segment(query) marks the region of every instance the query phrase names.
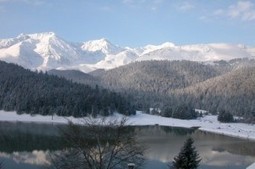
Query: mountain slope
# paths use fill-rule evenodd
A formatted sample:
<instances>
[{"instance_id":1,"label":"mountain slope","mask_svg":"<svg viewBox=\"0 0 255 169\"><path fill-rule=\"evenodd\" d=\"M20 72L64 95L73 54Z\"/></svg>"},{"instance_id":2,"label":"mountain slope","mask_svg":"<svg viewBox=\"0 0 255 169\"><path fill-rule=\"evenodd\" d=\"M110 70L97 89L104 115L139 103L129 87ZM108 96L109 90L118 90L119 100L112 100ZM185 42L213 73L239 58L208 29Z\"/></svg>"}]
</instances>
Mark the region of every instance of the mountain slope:
<instances>
[{"instance_id":1,"label":"mountain slope","mask_svg":"<svg viewBox=\"0 0 255 169\"><path fill-rule=\"evenodd\" d=\"M103 86L116 90L131 90L149 92L155 92L161 94L173 89L182 88L208 79L216 76L220 74L218 71L211 66L189 61L175 61L171 62L167 61L146 61L142 62L137 62L126 65L121 67L106 71L97 76L101 81Z\"/></svg>"},{"instance_id":2,"label":"mountain slope","mask_svg":"<svg viewBox=\"0 0 255 169\"><path fill-rule=\"evenodd\" d=\"M209 79L205 81L181 90L177 90L171 93L178 96L180 100L184 101L184 102L192 104L199 108L209 110L213 112L219 111L224 109L229 111L234 114L242 115L246 115L250 114L255 111L255 65L250 67L241 67L230 72L214 78Z\"/></svg>"},{"instance_id":3,"label":"mountain slope","mask_svg":"<svg viewBox=\"0 0 255 169\"><path fill-rule=\"evenodd\" d=\"M254 59L255 57L254 48L250 48L243 45L217 44L209 44L187 45L179 46L169 42L164 43L160 45L149 45L139 48L120 47L111 43L111 42L106 39L102 39L79 43L71 43L64 40L52 32L45 32L47 33L22 34L15 38L5 39L0 40L0 60L18 64L26 68L33 70L44 70L42 71L53 69L68 70L73 69L88 72L98 69L110 69L125 65L136 61L157 60L186 60L202 62L209 62L223 60L230 60L238 58L247 58Z\"/></svg>"},{"instance_id":4,"label":"mountain slope","mask_svg":"<svg viewBox=\"0 0 255 169\"><path fill-rule=\"evenodd\" d=\"M63 66L69 66L79 58L79 53L69 44L51 32L47 33L24 35L20 35L16 38L9 39L0 41L0 56L1 60L18 64L22 66L33 70L37 69L41 70L45 70Z\"/></svg>"},{"instance_id":5,"label":"mountain slope","mask_svg":"<svg viewBox=\"0 0 255 169\"><path fill-rule=\"evenodd\" d=\"M247 59L234 59L236 60L213 62L211 65L188 61L151 61L137 62L133 63L107 71L103 70L97 70L89 74L94 77L95 81L88 81L92 78L87 75L85 76L80 75L78 79L84 77L84 81L89 82L85 84L100 85L115 91L118 91L130 96L138 108L145 110L149 107L159 107L163 109L166 107L170 107L174 110L179 105L188 105L197 108L209 110L213 113L223 109L237 115L248 115L255 111L255 61ZM76 81L77 78L68 77ZM83 83L80 79L77 81Z\"/></svg>"},{"instance_id":6,"label":"mountain slope","mask_svg":"<svg viewBox=\"0 0 255 169\"><path fill-rule=\"evenodd\" d=\"M49 71L47 71L48 74L53 75L60 77L62 77L66 79L71 80L71 81L83 84L85 84L89 85L93 87L96 87L96 85L100 85L99 79L90 75L77 70L57 70L53 69Z\"/></svg>"},{"instance_id":7,"label":"mountain slope","mask_svg":"<svg viewBox=\"0 0 255 169\"><path fill-rule=\"evenodd\" d=\"M109 90L98 88L92 88L86 85L79 84L68 81L63 78L59 78L55 76L50 76L46 74L32 72L14 64L8 64L0 60L0 110L15 111L22 113L37 114L48 115L57 114L63 116L77 116L75 117L85 116L91 114L95 116L96 114L107 115L116 111L127 115L135 113L132 105L128 99L117 93L108 91Z\"/></svg>"},{"instance_id":8,"label":"mountain slope","mask_svg":"<svg viewBox=\"0 0 255 169\"><path fill-rule=\"evenodd\" d=\"M251 53L247 50L245 46L238 45L220 44L208 44L179 46L176 46L172 44L173 45L163 45L165 46L156 50L153 50L140 56L137 60L141 61L142 60L185 60L205 62L209 61L226 60L230 60L238 58L251 58Z\"/></svg>"}]
</instances>

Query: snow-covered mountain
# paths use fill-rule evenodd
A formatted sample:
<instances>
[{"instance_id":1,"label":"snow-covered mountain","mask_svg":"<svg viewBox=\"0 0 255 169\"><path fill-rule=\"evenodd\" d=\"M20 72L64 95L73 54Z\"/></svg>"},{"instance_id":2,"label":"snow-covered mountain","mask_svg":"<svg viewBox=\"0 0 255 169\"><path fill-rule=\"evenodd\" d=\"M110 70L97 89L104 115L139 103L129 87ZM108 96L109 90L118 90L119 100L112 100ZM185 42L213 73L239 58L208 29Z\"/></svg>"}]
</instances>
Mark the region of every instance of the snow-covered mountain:
<instances>
[{"instance_id":1,"label":"snow-covered mountain","mask_svg":"<svg viewBox=\"0 0 255 169\"><path fill-rule=\"evenodd\" d=\"M57 36L53 32L44 33L32 34L26 35L22 34L15 38L0 40L0 59L9 62L16 63L22 66L33 70L37 69L41 70L45 70L59 67L64 66L70 66L76 61L80 58L80 55L74 47Z\"/></svg>"},{"instance_id":2,"label":"snow-covered mountain","mask_svg":"<svg viewBox=\"0 0 255 169\"><path fill-rule=\"evenodd\" d=\"M144 47L137 48L121 47L113 44L106 39L102 39L79 43L71 43L64 40L52 32L45 32L47 33L26 34L22 34L14 38L0 40L0 60L15 63L27 68L34 70L64 69L75 69L87 72L97 69L110 69L136 61L151 60L187 60L203 62L209 62L219 60L229 60L237 58L248 58L255 59L255 52L254 48L250 48L243 45L221 44L209 44L189 45L179 46L169 42L164 43L160 45L148 45Z\"/></svg>"}]
</instances>

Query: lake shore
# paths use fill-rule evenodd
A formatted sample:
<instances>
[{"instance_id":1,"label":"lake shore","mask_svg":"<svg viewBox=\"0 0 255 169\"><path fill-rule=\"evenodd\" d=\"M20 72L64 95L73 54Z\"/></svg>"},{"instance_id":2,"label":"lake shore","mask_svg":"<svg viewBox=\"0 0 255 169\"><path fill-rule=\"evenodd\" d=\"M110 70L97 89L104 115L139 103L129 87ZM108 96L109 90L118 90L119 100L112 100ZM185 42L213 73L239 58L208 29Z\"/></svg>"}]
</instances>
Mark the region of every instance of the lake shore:
<instances>
[{"instance_id":1,"label":"lake shore","mask_svg":"<svg viewBox=\"0 0 255 169\"><path fill-rule=\"evenodd\" d=\"M184 120L169 118L153 115L146 114L139 112L136 115L127 117L128 121L127 122L128 125L142 126L149 125L156 125L176 127L192 128L193 127L199 128L199 130L234 137L255 141L255 125L250 124L238 123L221 123L217 121L217 116L210 115L206 116L193 120ZM67 124L69 120L77 124L81 124L84 119L82 118L67 117L55 116L48 116L36 115L32 116L28 114L19 115L15 112L0 111L0 121L17 122L23 122L46 123ZM107 120L120 119L126 117L117 113L113 115L105 118Z\"/></svg>"}]
</instances>

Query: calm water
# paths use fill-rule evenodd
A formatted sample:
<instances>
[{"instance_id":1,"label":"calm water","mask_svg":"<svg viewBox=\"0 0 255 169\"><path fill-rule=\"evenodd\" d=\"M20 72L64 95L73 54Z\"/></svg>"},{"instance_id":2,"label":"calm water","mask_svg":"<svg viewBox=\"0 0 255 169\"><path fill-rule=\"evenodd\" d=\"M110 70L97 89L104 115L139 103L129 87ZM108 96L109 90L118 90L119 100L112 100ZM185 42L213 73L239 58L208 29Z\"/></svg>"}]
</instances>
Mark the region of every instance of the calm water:
<instances>
[{"instance_id":1,"label":"calm water","mask_svg":"<svg viewBox=\"0 0 255 169\"><path fill-rule=\"evenodd\" d=\"M138 140L148 147L146 154L147 162L145 168L150 169L168 169L167 164L177 155L185 140L188 136L192 136L195 141L195 145L202 159L200 169L244 169L252 163L255 162L255 142L207 133L196 130L156 126L147 126L145 127L135 127L135 130L139 136ZM4 162L5 169L37 169L44 168L43 165L49 163L49 153L52 151L56 151L61 150L64 146L62 140L58 137L58 133L56 125L46 124L22 123L14 123L0 122L0 161Z\"/></svg>"}]
</instances>

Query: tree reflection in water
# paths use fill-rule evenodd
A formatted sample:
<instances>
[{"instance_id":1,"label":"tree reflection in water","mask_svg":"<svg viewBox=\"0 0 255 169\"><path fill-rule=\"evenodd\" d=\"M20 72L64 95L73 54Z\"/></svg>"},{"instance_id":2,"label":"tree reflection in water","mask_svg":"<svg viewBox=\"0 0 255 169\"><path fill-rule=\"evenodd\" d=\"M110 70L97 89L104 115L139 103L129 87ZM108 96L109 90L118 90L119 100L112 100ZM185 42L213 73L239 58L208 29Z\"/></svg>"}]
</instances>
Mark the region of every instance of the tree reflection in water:
<instances>
[{"instance_id":1,"label":"tree reflection in water","mask_svg":"<svg viewBox=\"0 0 255 169\"><path fill-rule=\"evenodd\" d=\"M147 126L143 127L131 127L131 129L137 133L138 141L142 142L148 149L145 154L148 159L147 168L152 169L152 165L155 168L160 167L167 168L164 162L169 162L179 151L183 143L187 136L192 136L195 141L195 145L199 153L203 159L201 169L225 169L229 168L236 169L243 169L255 161L255 142L228 137L195 130L188 130L180 128L165 127L159 126ZM6 168L16 169L33 169L38 168L39 160L46 162L49 151L55 151L62 150L66 146L61 138L57 135L58 131L57 125L45 124L19 123L6 123L0 122L0 161L4 160ZM25 166L24 161L27 162Z\"/></svg>"}]
</instances>

